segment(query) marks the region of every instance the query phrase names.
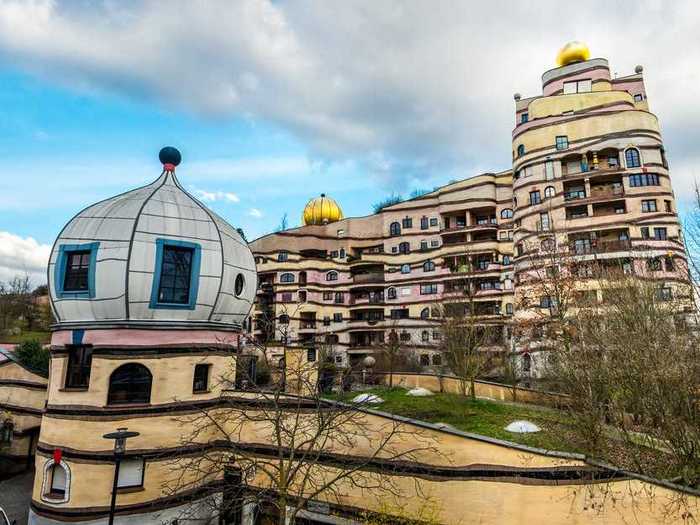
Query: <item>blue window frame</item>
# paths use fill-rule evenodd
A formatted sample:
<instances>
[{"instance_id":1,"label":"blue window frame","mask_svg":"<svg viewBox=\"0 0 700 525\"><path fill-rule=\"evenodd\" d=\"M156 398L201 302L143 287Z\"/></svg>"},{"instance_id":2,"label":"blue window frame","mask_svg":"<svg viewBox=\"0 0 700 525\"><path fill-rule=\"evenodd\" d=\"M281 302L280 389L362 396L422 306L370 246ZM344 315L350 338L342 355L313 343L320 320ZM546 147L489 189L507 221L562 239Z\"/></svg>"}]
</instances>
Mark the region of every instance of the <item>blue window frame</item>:
<instances>
[{"instance_id":1,"label":"blue window frame","mask_svg":"<svg viewBox=\"0 0 700 525\"><path fill-rule=\"evenodd\" d=\"M156 247L155 270L153 279L150 308L175 309L194 309L196 304L198 290L201 260L201 246L196 243L166 239L156 239Z\"/></svg>"},{"instance_id":2,"label":"blue window frame","mask_svg":"<svg viewBox=\"0 0 700 525\"><path fill-rule=\"evenodd\" d=\"M95 277L97 254L100 242L80 244L64 244L59 246L59 252L56 260L54 272L54 286L57 298L74 299L89 299L95 297Z\"/></svg>"}]
</instances>

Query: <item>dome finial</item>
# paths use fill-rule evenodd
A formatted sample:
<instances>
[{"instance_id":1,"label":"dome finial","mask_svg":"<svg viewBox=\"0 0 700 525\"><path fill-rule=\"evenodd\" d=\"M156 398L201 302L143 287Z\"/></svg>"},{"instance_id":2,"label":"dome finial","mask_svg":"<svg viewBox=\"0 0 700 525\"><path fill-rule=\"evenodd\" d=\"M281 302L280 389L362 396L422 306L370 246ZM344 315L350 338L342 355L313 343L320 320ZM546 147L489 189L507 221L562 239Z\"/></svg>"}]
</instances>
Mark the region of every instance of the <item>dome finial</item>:
<instances>
[{"instance_id":1,"label":"dome finial","mask_svg":"<svg viewBox=\"0 0 700 525\"><path fill-rule=\"evenodd\" d=\"M588 47L585 43L578 41L570 41L558 53L556 61L559 67L565 66L577 62L582 62L588 60L590 57L590 51Z\"/></svg>"},{"instance_id":2,"label":"dome finial","mask_svg":"<svg viewBox=\"0 0 700 525\"><path fill-rule=\"evenodd\" d=\"M180 165L181 159L181 155L178 149L174 147L170 146L166 146L161 149L159 153L159 159L163 165L165 171L174 172L176 166Z\"/></svg>"}]
</instances>

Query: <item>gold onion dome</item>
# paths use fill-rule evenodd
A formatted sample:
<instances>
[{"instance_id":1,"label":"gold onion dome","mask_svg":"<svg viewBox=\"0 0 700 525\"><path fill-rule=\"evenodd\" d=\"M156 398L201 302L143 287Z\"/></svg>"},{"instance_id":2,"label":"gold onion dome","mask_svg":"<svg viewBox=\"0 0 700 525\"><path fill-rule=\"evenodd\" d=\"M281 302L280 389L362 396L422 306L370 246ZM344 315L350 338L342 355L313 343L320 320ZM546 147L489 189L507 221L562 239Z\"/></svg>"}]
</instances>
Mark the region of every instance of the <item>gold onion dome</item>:
<instances>
[{"instance_id":1,"label":"gold onion dome","mask_svg":"<svg viewBox=\"0 0 700 525\"><path fill-rule=\"evenodd\" d=\"M572 63L585 61L590 58L590 51L587 45L579 41L573 41L566 44L559 52L556 59L557 65L560 67L565 66Z\"/></svg>"},{"instance_id":2,"label":"gold onion dome","mask_svg":"<svg viewBox=\"0 0 700 525\"><path fill-rule=\"evenodd\" d=\"M321 194L320 197L314 198L309 201L305 207L303 213L303 221L304 225L322 225L337 221L343 218L342 210L335 200L326 196L325 194Z\"/></svg>"}]
</instances>

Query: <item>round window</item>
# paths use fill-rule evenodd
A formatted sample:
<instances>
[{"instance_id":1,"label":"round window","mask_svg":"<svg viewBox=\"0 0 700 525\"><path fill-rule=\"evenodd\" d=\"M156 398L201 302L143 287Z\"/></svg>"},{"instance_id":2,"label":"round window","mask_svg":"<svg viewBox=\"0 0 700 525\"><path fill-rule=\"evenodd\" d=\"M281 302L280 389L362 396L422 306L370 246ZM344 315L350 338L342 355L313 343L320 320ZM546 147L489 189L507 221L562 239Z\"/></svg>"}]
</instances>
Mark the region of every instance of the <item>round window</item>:
<instances>
[{"instance_id":1,"label":"round window","mask_svg":"<svg viewBox=\"0 0 700 525\"><path fill-rule=\"evenodd\" d=\"M237 297L238 297L243 293L245 281L243 275L239 273L236 277L235 279L234 292Z\"/></svg>"}]
</instances>

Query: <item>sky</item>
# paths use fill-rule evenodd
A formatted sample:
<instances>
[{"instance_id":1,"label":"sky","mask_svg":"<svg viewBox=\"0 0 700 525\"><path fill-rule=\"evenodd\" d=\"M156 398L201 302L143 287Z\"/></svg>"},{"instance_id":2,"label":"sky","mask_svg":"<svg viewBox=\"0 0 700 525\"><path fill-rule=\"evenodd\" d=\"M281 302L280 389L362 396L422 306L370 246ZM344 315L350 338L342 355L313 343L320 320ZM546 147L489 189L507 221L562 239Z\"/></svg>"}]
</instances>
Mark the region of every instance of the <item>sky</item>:
<instances>
[{"instance_id":1,"label":"sky","mask_svg":"<svg viewBox=\"0 0 700 525\"><path fill-rule=\"evenodd\" d=\"M177 172L182 184L252 239L275 229L286 212L290 226L298 225L305 202L323 192L337 199L346 216L366 215L386 195L436 187L452 180L510 168L513 93L529 96L541 93L540 74L553 67L557 51L570 39L588 42L593 57L608 57L613 74L626 75L642 64L651 110L659 116L677 200L688 201L698 170L700 135L700 4L692 1L589 1L572 4L545 1L349 0L308 1L228 0L138 1L134 0L0 0L0 281L25 273L38 285L45 281L45 268L51 244L63 225L80 209L99 200L154 180L159 174L158 150L165 145L177 146L184 159Z\"/></svg>"}]
</instances>

